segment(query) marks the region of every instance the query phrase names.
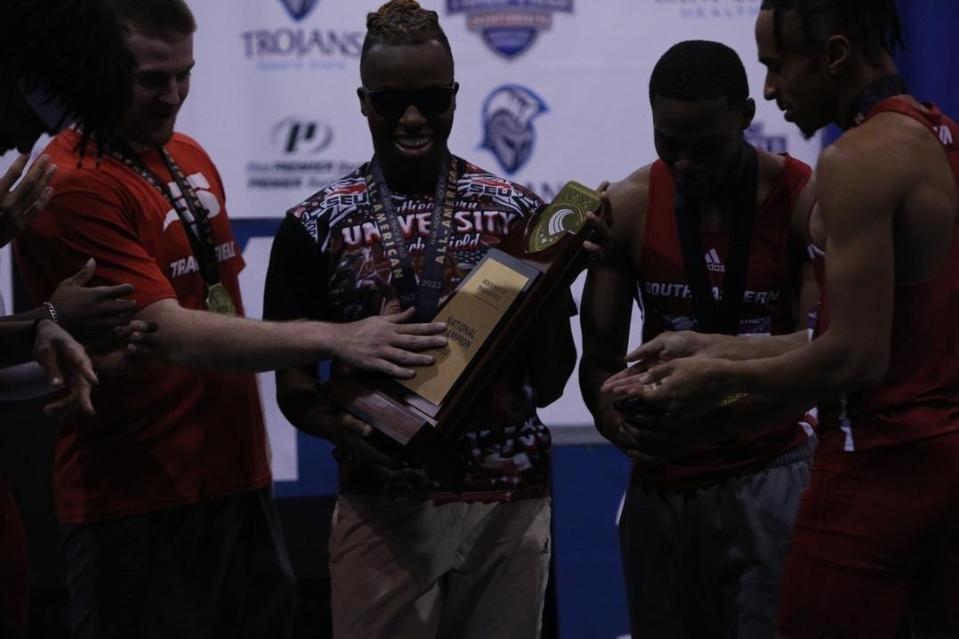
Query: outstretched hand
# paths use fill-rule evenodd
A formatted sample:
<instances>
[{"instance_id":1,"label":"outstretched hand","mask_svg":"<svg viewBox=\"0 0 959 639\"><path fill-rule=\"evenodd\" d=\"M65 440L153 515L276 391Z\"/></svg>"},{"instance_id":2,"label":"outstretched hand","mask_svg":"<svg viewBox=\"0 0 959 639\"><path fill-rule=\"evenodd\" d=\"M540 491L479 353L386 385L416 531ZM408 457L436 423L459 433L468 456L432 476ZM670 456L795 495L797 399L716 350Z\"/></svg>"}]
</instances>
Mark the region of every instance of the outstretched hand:
<instances>
[{"instance_id":1,"label":"outstretched hand","mask_svg":"<svg viewBox=\"0 0 959 639\"><path fill-rule=\"evenodd\" d=\"M48 185L56 168L49 160L47 156L42 156L34 162L15 189L14 185L23 173L30 156L25 153L19 156L0 179L0 247L5 246L36 217L36 215L48 205L53 192Z\"/></svg>"},{"instance_id":2,"label":"outstretched hand","mask_svg":"<svg viewBox=\"0 0 959 639\"><path fill-rule=\"evenodd\" d=\"M431 365L436 358L421 351L443 348L448 343L445 334L447 326L442 322L407 324L414 316L416 310L411 308L402 312L384 316L374 316L355 322L332 325L335 335L332 354L334 358L355 368L383 373L393 377L408 379L415 376L415 371L410 367Z\"/></svg>"},{"instance_id":3,"label":"outstretched hand","mask_svg":"<svg viewBox=\"0 0 959 639\"><path fill-rule=\"evenodd\" d=\"M159 345L155 335L158 325L152 321L133 320L128 324L113 329L110 338L94 343L88 344L87 350L97 373L113 376L126 374L136 367L149 362L156 354Z\"/></svg>"},{"instance_id":4,"label":"outstretched hand","mask_svg":"<svg viewBox=\"0 0 959 639\"><path fill-rule=\"evenodd\" d=\"M728 396L728 368L731 363L725 360L700 357L685 357L655 364L647 369L640 366L631 367L609 378L602 387L602 392L621 397L640 397L670 414L690 418L699 417L722 405Z\"/></svg>"},{"instance_id":5,"label":"outstretched hand","mask_svg":"<svg viewBox=\"0 0 959 639\"><path fill-rule=\"evenodd\" d=\"M651 340L641 345L626 356L626 362L635 362L649 366L655 363L668 361L676 359L701 355L710 341L705 335L691 331L668 331L660 334Z\"/></svg>"},{"instance_id":6,"label":"outstretched hand","mask_svg":"<svg viewBox=\"0 0 959 639\"><path fill-rule=\"evenodd\" d=\"M133 294L133 285L123 284L111 286L85 287L93 275L97 264L91 257L85 264L81 270L60 282L50 299L58 315L58 321L84 340L95 340L109 335L114 328L128 324L137 308L136 302L128 297Z\"/></svg>"},{"instance_id":7,"label":"outstretched hand","mask_svg":"<svg viewBox=\"0 0 959 639\"><path fill-rule=\"evenodd\" d=\"M36 334L33 347L33 357L44 370L51 385L58 388L64 386L66 392L44 407L44 412L49 415L63 416L78 410L89 415L95 414L90 397L92 387L99 382L91 361L83 346L75 340L60 326L49 320L42 320L37 323Z\"/></svg>"}]
</instances>

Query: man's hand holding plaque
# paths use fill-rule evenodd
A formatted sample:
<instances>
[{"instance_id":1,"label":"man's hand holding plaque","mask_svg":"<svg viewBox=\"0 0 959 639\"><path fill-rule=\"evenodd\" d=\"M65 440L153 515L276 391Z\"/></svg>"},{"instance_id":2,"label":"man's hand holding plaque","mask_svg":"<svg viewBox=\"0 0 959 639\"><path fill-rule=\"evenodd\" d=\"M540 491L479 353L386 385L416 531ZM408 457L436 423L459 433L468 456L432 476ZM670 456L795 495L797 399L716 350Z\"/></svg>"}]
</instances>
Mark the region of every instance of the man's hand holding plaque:
<instances>
[{"instance_id":1,"label":"man's hand holding plaque","mask_svg":"<svg viewBox=\"0 0 959 639\"><path fill-rule=\"evenodd\" d=\"M434 477L454 482L462 468L452 445L461 435L465 416L536 318L538 311L556 292L567 288L583 267L586 252L601 257L608 209L604 194L569 181L554 200L524 222L516 223L499 246L490 250L439 309L433 321L446 323L448 346L435 352L436 363L419 369L415 377L399 381L377 376L335 376L325 385L326 394L343 409L385 435L414 456ZM588 248L583 246L595 233L599 236Z\"/></svg>"}]
</instances>

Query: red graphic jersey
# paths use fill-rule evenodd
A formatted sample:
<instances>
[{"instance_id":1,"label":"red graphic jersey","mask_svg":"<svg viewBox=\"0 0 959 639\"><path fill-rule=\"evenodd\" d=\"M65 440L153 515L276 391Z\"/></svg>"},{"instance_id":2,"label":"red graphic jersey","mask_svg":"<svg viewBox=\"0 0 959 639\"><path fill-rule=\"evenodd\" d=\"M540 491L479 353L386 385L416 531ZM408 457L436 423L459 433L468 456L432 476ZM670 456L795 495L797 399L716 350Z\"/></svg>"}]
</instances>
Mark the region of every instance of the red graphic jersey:
<instances>
[{"instance_id":1,"label":"red graphic jersey","mask_svg":"<svg viewBox=\"0 0 959 639\"><path fill-rule=\"evenodd\" d=\"M822 443L832 449L859 450L933 437L959 429L959 259L959 224L955 225L951 247L942 265L932 277L921 282L896 284L888 371L879 386L846 395L821 407L823 428L830 431ZM959 126L934 106L928 104L928 112L916 108L902 98L888 98L874 107L867 118L885 112L899 113L923 123L941 143L959 189L959 150L954 142L959 138ZM825 332L829 324L828 292L821 281L822 301L816 334Z\"/></svg>"},{"instance_id":2,"label":"red graphic jersey","mask_svg":"<svg viewBox=\"0 0 959 639\"><path fill-rule=\"evenodd\" d=\"M73 417L63 422L55 441L54 486L59 518L65 523L80 523L147 512L268 485L271 480L265 449L265 433L254 375L196 370L151 365L121 377L103 376L93 393L94 417ZM50 205L17 240L17 258L28 289L35 300L47 300L59 281L80 269L89 256L98 264L91 285L133 284L139 309L163 299L176 298L184 308L205 309L205 287L182 222L168 200L145 180L110 156L81 158L75 151L79 136L74 130L59 134L44 151L58 167L52 185L56 192ZM242 312L237 280L244 263L229 227L221 178L203 150L190 138L177 134L166 146L209 211L221 279ZM147 167L167 182L175 196L182 195L157 151L140 156Z\"/></svg>"},{"instance_id":3,"label":"red graphic jersey","mask_svg":"<svg viewBox=\"0 0 959 639\"><path fill-rule=\"evenodd\" d=\"M792 308L797 295L803 254L789 243L790 220L798 197L811 176L811 169L802 162L786 156L779 180L758 208L755 215L739 329L741 335L789 334L795 331L797 323ZM674 208L674 181L668 166L658 160L651 168L644 244L637 275L637 299L643 314L643 342L649 341L664 331L697 330L696 314L687 278ZM645 478L670 483L682 483L734 475L764 466L770 460L805 441L814 418L808 415L800 420L770 424L768 429L756 434L741 437L689 454L669 465L664 472L653 472L636 464L634 471ZM701 239L714 296L718 299L723 288L729 241L727 230L716 233L701 231Z\"/></svg>"}]
</instances>

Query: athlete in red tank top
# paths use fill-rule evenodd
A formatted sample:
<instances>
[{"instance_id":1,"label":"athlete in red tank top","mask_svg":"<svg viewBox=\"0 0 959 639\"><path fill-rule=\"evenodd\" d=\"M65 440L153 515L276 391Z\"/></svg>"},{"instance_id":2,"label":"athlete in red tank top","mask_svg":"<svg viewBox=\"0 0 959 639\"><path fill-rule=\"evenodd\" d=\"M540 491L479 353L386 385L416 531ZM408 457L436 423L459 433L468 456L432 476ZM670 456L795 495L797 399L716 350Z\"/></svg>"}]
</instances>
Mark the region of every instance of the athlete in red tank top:
<instances>
[{"instance_id":1,"label":"athlete in red tank top","mask_svg":"<svg viewBox=\"0 0 959 639\"><path fill-rule=\"evenodd\" d=\"M712 341L708 333L763 335L793 334L817 293L805 249L805 230L812 193L809 167L791 158L753 149L742 137L754 112L741 62L734 51L716 42L692 41L675 44L656 65L649 85L659 160L610 187L614 221L605 261L590 266L582 306L584 353L580 369L582 390L600 432L636 460L619 522L632 632L635 637L772 636L780 574L793 520L807 479L813 441L808 434L813 419L798 408L788 415L779 411L743 412L738 405L690 421L652 414L618 403L622 396L600 392L601 385L614 374L634 375L641 367L623 373L634 297L643 313L643 339L663 344L657 335L669 336L666 347L646 352L643 366L685 355Z\"/></svg>"},{"instance_id":2,"label":"athlete in red tank top","mask_svg":"<svg viewBox=\"0 0 959 639\"><path fill-rule=\"evenodd\" d=\"M804 132L811 134L831 120L848 130L821 155L817 170L818 211L811 220L814 242L825 250L824 299L817 338L804 347L790 348L782 341L762 359L738 361L698 358L669 362L634 380L620 379L611 390L627 391L670 410L706 410L732 393L765 396L784 405L816 398L826 409L822 443L798 516L785 570L778 622L780 637L893 637L905 618L915 636L959 637L959 380L957 310L959 175L955 145L957 127L934 107L923 105L910 96L891 59L892 46L900 44L895 4L890 0L836 3L765 0L755 28L761 62L768 68L765 91ZM740 355L759 347L743 343Z\"/></svg>"}]
</instances>

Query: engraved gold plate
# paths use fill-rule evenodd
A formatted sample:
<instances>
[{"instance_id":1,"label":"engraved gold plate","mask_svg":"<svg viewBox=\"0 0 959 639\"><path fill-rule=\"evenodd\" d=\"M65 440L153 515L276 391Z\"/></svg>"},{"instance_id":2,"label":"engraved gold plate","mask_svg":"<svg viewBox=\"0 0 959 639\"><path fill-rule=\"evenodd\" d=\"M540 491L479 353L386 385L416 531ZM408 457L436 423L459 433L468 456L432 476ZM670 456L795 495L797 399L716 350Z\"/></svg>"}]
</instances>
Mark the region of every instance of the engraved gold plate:
<instances>
[{"instance_id":1,"label":"engraved gold plate","mask_svg":"<svg viewBox=\"0 0 959 639\"><path fill-rule=\"evenodd\" d=\"M446 322L447 328L448 347L437 353L436 362L433 366L417 369L417 376L399 383L420 396L437 405L441 403L508 310L529 280L527 276L496 260L486 258L471 274L469 278L440 311L433 321Z\"/></svg>"}]
</instances>

